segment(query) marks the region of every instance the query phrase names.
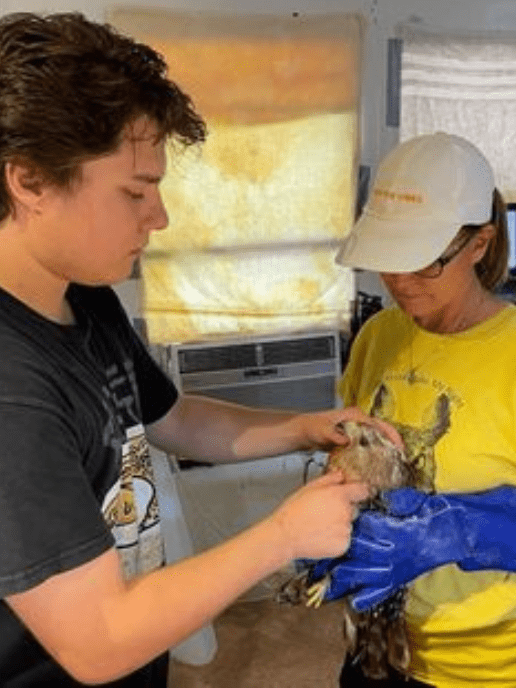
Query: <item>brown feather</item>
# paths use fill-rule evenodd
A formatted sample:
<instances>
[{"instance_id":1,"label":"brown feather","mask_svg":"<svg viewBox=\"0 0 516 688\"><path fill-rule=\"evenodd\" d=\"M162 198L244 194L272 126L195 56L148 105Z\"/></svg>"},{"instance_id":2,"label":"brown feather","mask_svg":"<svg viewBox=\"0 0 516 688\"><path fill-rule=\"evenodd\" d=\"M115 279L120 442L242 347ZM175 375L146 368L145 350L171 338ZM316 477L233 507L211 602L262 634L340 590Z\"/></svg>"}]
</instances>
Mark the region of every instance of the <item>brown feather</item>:
<instances>
[{"instance_id":1,"label":"brown feather","mask_svg":"<svg viewBox=\"0 0 516 688\"><path fill-rule=\"evenodd\" d=\"M360 613L353 610L350 604L345 604L344 633L348 660L360 662L364 676L373 679L387 678L389 665L402 673L407 668L410 657L404 618L405 590L401 590L386 601L368 612ZM334 447L329 453L326 471L341 470L347 481L364 481L370 484L370 499L362 507L383 509L381 495L382 490L417 484L418 473L407 460L405 453L393 444L390 440L370 426L346 421L341 429L351 439L348 445ZM278 595L278 600L295 604L302 602L315 606L319 605L324 594L324 583L309 587L310 571L305 571L283 585Z\"/></svg>"}]
</instances>

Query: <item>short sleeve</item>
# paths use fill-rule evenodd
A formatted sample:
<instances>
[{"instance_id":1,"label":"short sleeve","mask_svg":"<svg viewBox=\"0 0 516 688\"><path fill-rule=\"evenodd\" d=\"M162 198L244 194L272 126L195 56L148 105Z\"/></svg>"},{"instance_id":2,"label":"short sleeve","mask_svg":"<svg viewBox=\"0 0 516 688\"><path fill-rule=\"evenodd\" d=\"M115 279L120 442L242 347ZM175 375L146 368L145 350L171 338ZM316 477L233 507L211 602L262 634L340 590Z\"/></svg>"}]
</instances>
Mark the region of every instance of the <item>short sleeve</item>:
<instances>
[{"instance_id":1,"label":"short sleeve","mask_svg":"<svg viewBox=\"0 0 516 688\"><path fill-rule=\"evenodd\" d=\"M166 414L176 401L178 397L178 392L173 382L156 363L136 333L133 331L133 360L141 407L143 425L148 425L160 419Z\"/></svg>"},{"instance_id":2,"label":"short sleeve","mask_svg":"<svg viewBox=\"0 0 516 688\"><path fill-rule=\"evenodd\" d=\"M0 539L0 597L31 588L54 574L74 568L94 558L114 545L113 538L104 521L97 501L83 468L77 439L71 426L58 410L38 400L0 398L0 512L1 516Z\"/></svg>"},{"instance_id":3,"label":"short sleeve","mask_svg":"<svg viewBox=\"0 0 516 688\"><path fill-rule=\"evenodd\" d=\"M126 312L114 290L110 288L101 288L97 290L102 296L103 307L106 308L109 294L109 301L112 310L107 316L108 320L115 319L122 325L126 336L129 341L141 408L142 419L143 425L148 425L160 419L166 414L176 401L178 397L178 392L172 380L160 367L155 361L131 324Z\"/></svg>"},{"instance_id":4,"label":"short sleeve","mask_svg":"<svg viewBox=\"0 0 516 688\"><path fill-rule=\"evenodd\" d=\"M339 381L337 387L339 395L343 402L344 406L354 406L357 402L358 386L362 373L364 359L370 335L370 322L366 322L358 333L351 346L349 357L342 377Z\"/></svg>"}]
</instances>

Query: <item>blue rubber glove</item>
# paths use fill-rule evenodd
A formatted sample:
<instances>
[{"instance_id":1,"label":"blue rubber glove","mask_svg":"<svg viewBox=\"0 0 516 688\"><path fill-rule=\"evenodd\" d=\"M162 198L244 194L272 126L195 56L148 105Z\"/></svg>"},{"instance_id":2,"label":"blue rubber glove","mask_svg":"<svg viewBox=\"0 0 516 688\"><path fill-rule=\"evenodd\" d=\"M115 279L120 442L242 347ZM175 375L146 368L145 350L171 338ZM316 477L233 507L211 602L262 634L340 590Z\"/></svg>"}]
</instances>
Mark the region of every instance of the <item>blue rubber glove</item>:
<instances>
[{"instance_id":1,"label":"blue rubber glove","mask_svg":"<svg viewBox=\"0 0 516 688\"><path fill-rule=\"evenodd\" d=\"M327 574L330 580L323 599L330 600L349 595L352 606L358 611L370 609L388 598L396 591L422 574L445 564L454 562L463 570L472 571L486 569L516 571L516 488L505 486L476 494L442 494L428 495L411 488L403 488L387 492L383 496L387 511L363 510L355 522L350 547L344 556L334 559L323 559L312 565L310 579L315 582Z\"/></svg>"}]
</instances>

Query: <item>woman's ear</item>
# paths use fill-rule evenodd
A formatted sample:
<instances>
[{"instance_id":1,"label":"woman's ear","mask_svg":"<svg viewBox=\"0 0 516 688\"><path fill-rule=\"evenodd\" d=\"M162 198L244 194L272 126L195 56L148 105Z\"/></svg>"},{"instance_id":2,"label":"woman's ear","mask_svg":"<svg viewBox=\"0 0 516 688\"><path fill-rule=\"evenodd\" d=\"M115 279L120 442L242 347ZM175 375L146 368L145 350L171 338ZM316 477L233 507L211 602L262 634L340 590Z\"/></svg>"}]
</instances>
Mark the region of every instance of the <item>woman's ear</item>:
<instances>
[{"instance_id":1,"label":"woman's ear","mask_svg":"<svg viewBox=\"0 0 516 688\"><path fill-rule=\"evenodd\" d=\"M482 260L488 248L490 242L493 238L495 236L496 230L495 226L491 224L486 224L477 232L473 240L472 251L475 264Z\"/></svg>"},{"instance_id":2,"label":"woman's ear","mask_svg":"<svg viewBox=\"0 0 516 688\"><path fill-rule=\"evenodd\" d=\"M15 210L18 208L23 208L27 211L39 212L48 185L40 169L36 166L25 160L11 160L5 164L5 182Z\"/></svg>"}]
</instances>

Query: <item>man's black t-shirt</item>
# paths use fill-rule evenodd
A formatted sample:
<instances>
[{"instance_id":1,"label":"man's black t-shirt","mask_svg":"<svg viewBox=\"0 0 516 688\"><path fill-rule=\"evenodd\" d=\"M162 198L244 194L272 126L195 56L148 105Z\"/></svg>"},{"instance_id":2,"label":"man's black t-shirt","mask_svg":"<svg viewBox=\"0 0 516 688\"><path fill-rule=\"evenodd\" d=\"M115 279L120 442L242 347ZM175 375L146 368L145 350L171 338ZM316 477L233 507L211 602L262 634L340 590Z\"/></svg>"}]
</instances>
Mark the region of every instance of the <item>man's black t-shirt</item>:
<instances>
[{"instance_id":1,"label":"man's black t-shirt","mask_svg":"<svg viewBox=\"0 0 516 688\"><path fill-rule=\"evenodd\" d=\"M163 416L178 398L176 389L151 358L131 326L114 292L109 287L84 287L71 284L67 295L77 322L72 326L61 326L46 319L0 289L0 597L0 685L4 688L26 688L34 686L78 686L49 656L2 601L8 595L29 589L52 575L82 565L116 544L127 579L163 564L163 550L151 463L143 427ZM150 668L113 686L146 686Z\"/></svg>"}]
</instances>

